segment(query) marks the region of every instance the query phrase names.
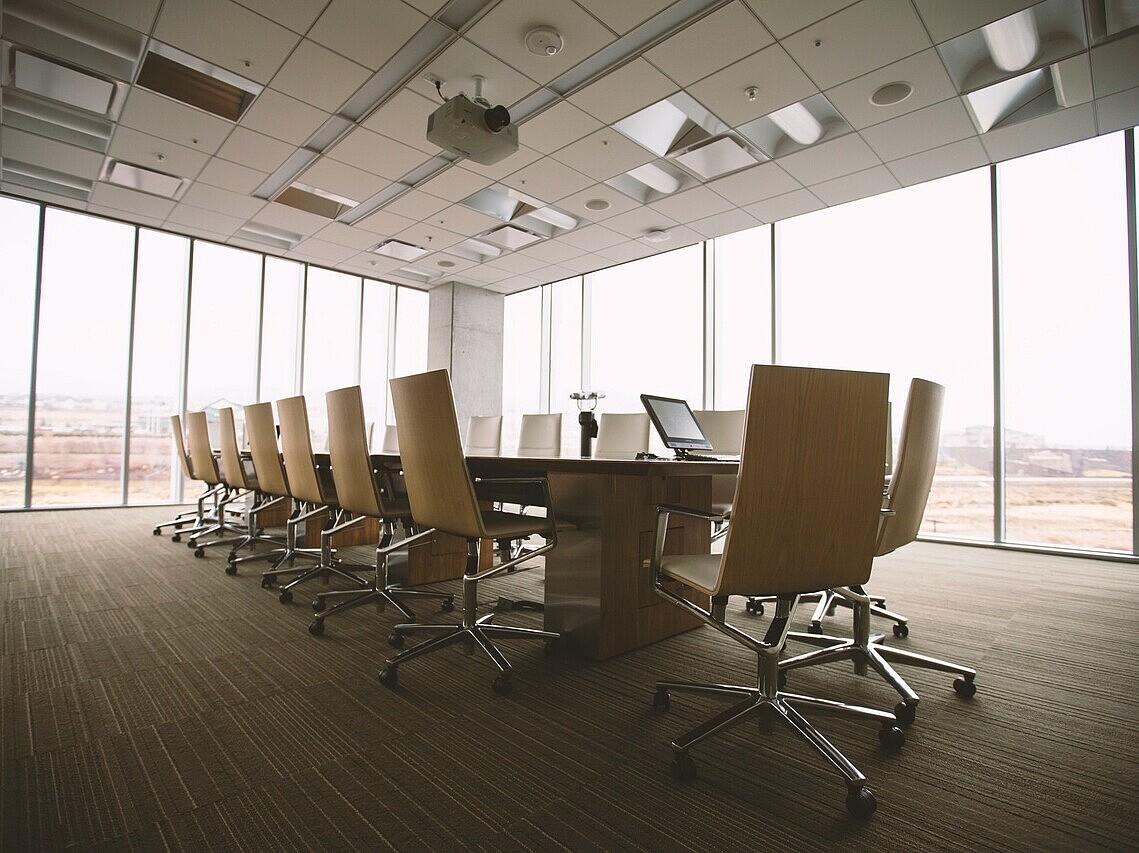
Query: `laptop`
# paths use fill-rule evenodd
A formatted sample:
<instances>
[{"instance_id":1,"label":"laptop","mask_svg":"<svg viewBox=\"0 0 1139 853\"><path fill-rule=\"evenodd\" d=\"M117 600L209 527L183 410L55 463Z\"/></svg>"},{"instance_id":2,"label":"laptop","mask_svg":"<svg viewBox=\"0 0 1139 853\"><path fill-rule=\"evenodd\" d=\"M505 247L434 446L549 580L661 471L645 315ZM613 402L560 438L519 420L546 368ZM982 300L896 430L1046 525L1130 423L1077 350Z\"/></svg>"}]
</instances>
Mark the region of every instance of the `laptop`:
<instances>
[{"instance_id":1,"label":"laptop","mask_svg":"<svg viewBox=\"0 0 1139 853\"><path fill-rule=\"evenodd\" d=\"M689 405L684 399L672 398L641 393L640 399L661 439L665 446L673 451L677 459L697 461L738 461L738 456L714 456L691 451L712 451L712 445L702 430Z\"/></svg>"}]
</instances>

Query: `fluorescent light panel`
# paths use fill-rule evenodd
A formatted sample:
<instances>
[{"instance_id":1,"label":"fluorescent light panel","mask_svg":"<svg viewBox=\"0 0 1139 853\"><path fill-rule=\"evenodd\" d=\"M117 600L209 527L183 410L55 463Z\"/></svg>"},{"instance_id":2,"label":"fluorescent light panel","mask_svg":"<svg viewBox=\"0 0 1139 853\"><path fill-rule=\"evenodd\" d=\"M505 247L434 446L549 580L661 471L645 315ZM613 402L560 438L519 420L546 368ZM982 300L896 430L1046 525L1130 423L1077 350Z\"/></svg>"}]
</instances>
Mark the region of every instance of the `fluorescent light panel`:
<instances>
[{"instance_id":1,"label":"fluorescent light panel","mask_svg":"<svg viewBox=\"0 0 1139 853\"><path fill-rule=\"evenodd\" d=\"M1026 68L1036 56L1040 46L1040 40L1033 11L1030 7L982 27L982 35L995 65L1004 71L1013 72Z\"/></svg>"},{"instance_id":2,"label":"fluorescent light panel","mask_svg":"<svg viewBox=\"0 0 1139 853\"><path fill-rule=\"evenodd\" d=\"M420 247L397 240L389 240L380 244L371 250L374 253L404 261L414 261L428 254L429 251Z\"/></svg>"},{"instance_id":3,"label":"fluorescent light panel","mask_svg":"<svg viewBox=\"0 0 1139 853\"><path fill-rule=\"evenodd\" d=\"M154 42L144 59L137 80L139 86L236 123L263 88L258 84L171 47Z\"/></svg>"},{"instance_id":4,"label":"fluorescent light panel","mask_svg":"<svg viewBox=\"0 0 1139 853\"><path fill-rule=\"evenodd\" d=\"M176 200L180 197L189 183L188 179L153 170L121 161L109 159L100 176L103 181L153 195Z\"/></svg>"},{"instance_id":5,"label":"fluorescent light panel","mask_svg":"<svg viewBox=\"0 0 1139 853\"><path fill-rule=\"evenodd\" d=\"M79 70L20 50L14 50L13 85L18 89L105 116L109 113L116 90L115 83Z\"/></svg>"}]
</instances>

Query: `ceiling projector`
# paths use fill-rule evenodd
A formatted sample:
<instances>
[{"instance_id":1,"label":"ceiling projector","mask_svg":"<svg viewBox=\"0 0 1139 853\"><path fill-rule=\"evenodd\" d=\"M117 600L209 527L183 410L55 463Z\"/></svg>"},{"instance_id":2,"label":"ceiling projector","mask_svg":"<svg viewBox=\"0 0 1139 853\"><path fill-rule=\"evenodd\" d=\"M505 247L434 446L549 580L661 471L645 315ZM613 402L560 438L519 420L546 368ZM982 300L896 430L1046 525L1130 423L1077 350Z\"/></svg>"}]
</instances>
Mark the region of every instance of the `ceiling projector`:
<instances>
[{"instance_id":1,"label":"ceiling projector","mask_svg":"<svg viewBox=\"0 0 1139 853\"><path fill-rule=\"evenodd\" d=\"M463 156L477 163L488 165L498 162L518 150L518 131L516 126L511 124L509 113L504 106L492 106L480 99L473 102L462 93L451 98L428 117L426 140L444 149Z\"/></svg>"}]
</instances>

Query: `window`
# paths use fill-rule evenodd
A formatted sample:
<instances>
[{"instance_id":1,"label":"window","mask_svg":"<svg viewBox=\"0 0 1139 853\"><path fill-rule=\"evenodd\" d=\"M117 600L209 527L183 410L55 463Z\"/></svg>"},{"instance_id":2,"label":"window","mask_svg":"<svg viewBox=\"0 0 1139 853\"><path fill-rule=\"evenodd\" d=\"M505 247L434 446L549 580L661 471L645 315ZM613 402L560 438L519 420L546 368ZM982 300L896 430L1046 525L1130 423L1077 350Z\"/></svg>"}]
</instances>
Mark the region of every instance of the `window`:
<instances>
[{"instance_id":1,"label":"window","mask_svg":"<svg viewBox=\"0 0 1139 853\"><path fill-rule=\"evenodd\" d=\"M1119 133L1003 163L998 167L1004 351L1006 488L1005 537L1012 541L1131 552L1132 544L1130 344L1125 186L1123 136Z\"/></svg>"},{"instance_id":2,"label":"window","mask_svg":"<svg viewBox=\"0 0 1139 853\"><path fill-rule=\"evenodd\" d=\"M503 416L502 447L505 453L516 449L522 414L527 413L543 412L543 402L540 398L542 383L541 371L542 317L542 295L544 288L532 288L504 301L503 374L502 412Z\"/></svg>"},{"instance_id":3,"label":"window","mask_svg":"<svg viewBox=\"0 0 1139 853\"><path fill-rule=\"evenodd\" d=\"M300 320L303 306L305 268L303 264L277 258L265 257L265 263L259 400L271 402L297 394L300 386L301 332Z\"/></svg>"},{"instance_id":4,"label":"window","mask_svg":"<svg viewBox=\"0 0 1139 853\"><path fill-rule=\"evenodd\" d=\"M303 390L306 399L314 449L326 448L327 438L327 412L324 396L328 391L359 383L358 346L360 334L362 278L328 270L310 267L306 288L305 335Z\"/></svg>"},{"instance_id":5,"label":"window","mask_svg":"<svg viewBox=\"0 0 1139 853\"><path fill-rule=\"evenodd\" d=\"M386 421L390 332L396 287L385 283L364 279L363 310L360 341L361 345L361 358L360 381L366 420L373 425L372 447L378 450L381 444Z\"/></svg>"},{"instance_id":6,"label":"window","mask_svg":"<svg viewBox=\"0 0 1139 853\"><path fill-rule=\"evenodd\" d=\"M582 360L583 278L579 276L549 285L551 297L550 370L550 412L562 412L562 450L564 455L576 455L580 449L580 431L577 405L570 399L569 394L583 389Z\"/></svg>"},{"instance_id":7,"label":"window","mask_svg":"<svg viewBox=\"0 0 1139 853\"><path fill-rule=\"evenodd\" d=\"M429 298L428 293L405 287L397 287L394 362L389 376L395 377L427 371ZM388 394L388 423L396 423Z\"/></svg>"},{"instance_id":8,"label":"window","mask_svg":"<svg viewBox=\"0 0 1139 853\"><path fill-rule=\"evenodd\" d=\"M745 408L751 364L771 363L771 226L762 226L727 236L716 238L713 242L714 252L716 337L714 353L714 407L723 410Z\"/></svg>"}]
</instances>

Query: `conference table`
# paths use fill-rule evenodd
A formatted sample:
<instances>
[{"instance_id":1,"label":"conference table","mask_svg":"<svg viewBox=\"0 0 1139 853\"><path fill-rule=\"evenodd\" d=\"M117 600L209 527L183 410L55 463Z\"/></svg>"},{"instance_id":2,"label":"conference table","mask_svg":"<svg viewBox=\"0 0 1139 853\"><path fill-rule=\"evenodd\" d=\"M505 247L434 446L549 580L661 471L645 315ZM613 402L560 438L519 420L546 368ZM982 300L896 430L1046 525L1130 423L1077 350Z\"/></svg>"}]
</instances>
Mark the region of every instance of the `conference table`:
<instances>
[{"instance_id":1,"label":"conference table","mask_svg":"<svg viewBox=\"0 0 1139 853\"><path fill-rule=\"evenodd\" d=\"M654 594L646 563L652 552L657 505L676 504L707 510L711 506L711 476L737 473L737 461L685 461L666 459L488 456L469 456L466 463L475 478L548 477L557 520L572 525L559 527L557 548L545 555L544 628L561 633L565 649L592 659L604 659L695 627L702 623ZM709 553L712 542L709 522L672 515L666 538L666 553ZM373 455L373 464L397 468L399 456ZM454 549L441 548L435 560L454 559ZM426 575L446 576L449 572L441 570Z\"/></svg>"}]
</instances>

